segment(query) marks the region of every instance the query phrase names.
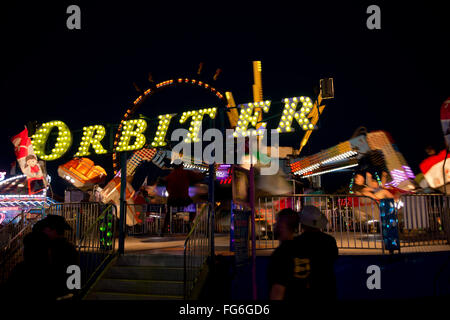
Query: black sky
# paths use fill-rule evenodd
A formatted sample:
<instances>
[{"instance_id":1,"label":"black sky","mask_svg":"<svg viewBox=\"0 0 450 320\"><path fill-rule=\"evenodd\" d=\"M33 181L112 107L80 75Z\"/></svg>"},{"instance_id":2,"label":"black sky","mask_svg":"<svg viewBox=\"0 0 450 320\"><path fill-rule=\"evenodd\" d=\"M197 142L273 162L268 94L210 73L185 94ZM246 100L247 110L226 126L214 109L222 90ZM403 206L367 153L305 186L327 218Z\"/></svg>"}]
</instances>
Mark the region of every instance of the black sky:
<instances>
[{"instance_id":1,"label":"black sky","mask_svg":"<svg viewBox=\"0 0 450 320\"><path fill-rule=\"evenodd\" d=\"M303 94L313 96L313 88L322 77L333 77L335 82L335 100L326 108L320 123L320 129L312 135L307 152L316 152L348 139L361 124L371 130L385 130L390 132L399 148L416 173L425 155L423 149L428 143L443 148L443 139L439 116L440 106L450 94L450 45L448 12L442 4L427 2L383 2L301 1L295 5L276 1L267 5L241 6L245 2L171 3L160 6L148 1L142 3L123 1L119 3L83 1L61 1L57 4L26 2L2 7L0 14L1 66L0 92L1 96L2 124L0 128L0 170L8 170L14 155L10 137L18 133L28 121L64 120L71 129L80 129L83 125L109 122L118 123L126 108L137 96L131 82L143 82L149 70L159 82L179 75L194 76L200 61L205 61L204 79L210 82L216 68L223 68L223 73L214 85L222 91L232 91L238 103L251 102L252 60L262 60L264 96L272 101ZM377 3L381 8L382 30L366 29L366 7ZM67 30L66 25L66 7L74 3L81 7L81 30ZM158 114L166 112L163 104L147 105L146 113ZM179 100L179 112L187 107ZM78 146L77 140L71 151Z\"/></svg>"}]
</instances>

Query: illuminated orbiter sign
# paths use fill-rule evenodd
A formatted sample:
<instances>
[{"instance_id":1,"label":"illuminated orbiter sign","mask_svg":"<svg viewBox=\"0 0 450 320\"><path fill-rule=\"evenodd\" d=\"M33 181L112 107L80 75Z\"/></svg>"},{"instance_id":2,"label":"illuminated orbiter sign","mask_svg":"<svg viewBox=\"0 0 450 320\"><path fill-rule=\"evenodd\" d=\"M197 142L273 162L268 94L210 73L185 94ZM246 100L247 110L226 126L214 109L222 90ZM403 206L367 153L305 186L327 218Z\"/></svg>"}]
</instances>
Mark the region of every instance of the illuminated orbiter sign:
<instances>
[{"instance_id":1,"label":"illuminated orbiter sign","mask_svg":"<svg viewBox=\"0 0 450 320\"><path fill-rule=\"evenodd\" d=\"M49 161L58 159L68 151L72 144L72 134L69 128L64 122L57 120L43 123L32 137L32 142L36 155L41 159ZM286 98L282 100L284 107L276 130L280 133L294 132L293 122L297 123L301 129L307 131L316 128L307 117L314 107L310 97L298 97ZM238 137L243 137L251 135L262 135L267 126L267 122L261 122L257 129L257 122L261 112L268 113L271 105L271 100L256 102L238 105L239 117L233 136ZM120 133L120 137L117 147L111 151L118 152L137 150L142 148L146 145L147 139L145 133L148 128L146 119L131 119L123 122L123 129ZM102 146L102 141L106 134L106 128L101 125L92 125L83 128L83 134L76 153L76 157L90 156L90 146L95 154L104 154L108 151ZM179 120L180 125L190 120L188 135L184 138L185 143L200 142L202 120L207 116L213 120L218 112L216 107L202 109L183 112ZM151 147L161 147L165 145L165 138L172 120L177 114L158 115L159 122L154 136L151 140ZM59 132L55 143L49 154L45 152L50 133L54 128Z\"/></svg>"}]
</instances>

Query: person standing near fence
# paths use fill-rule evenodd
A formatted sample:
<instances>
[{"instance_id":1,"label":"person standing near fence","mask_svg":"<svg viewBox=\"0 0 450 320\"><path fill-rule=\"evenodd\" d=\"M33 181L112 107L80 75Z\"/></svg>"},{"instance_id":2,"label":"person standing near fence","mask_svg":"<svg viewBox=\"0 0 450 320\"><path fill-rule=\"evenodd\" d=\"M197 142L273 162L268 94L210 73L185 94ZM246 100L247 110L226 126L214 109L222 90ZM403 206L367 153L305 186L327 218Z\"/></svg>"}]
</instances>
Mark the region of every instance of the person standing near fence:
<instances>
[{"instance_id":1,"label":"person standing near fence","mask_svg":"<svg viewBox=\"0 0 450 320\"><path fill-rule=\"evenodd\" d=\"M52 215L47 215L47 217L36 223L33 229L33 233L45 235L48 240L49 260L48 272L52 275L47 285L51 290L53 298L59 298L72 293L67 287L66 281L68 276L67 271L67 267L71 265L75 265L79 266L79 257L78 252L73 244L68 241L65 237L65 231L73 230L62 216Z\"/></svg>"},{"instance_id":2,"label":"person standing near fence","mask_svg":"<svg viewBox=\"0 0 450 320\"><path fill-rule=\"evenodd\" d=\"M182 163L175 165L173 171L165 178L167 185L168 198L167 201L168 207L169 207L164 220L163 230L168 231L167 229L169 225L171 212L170 207L185 207L189 205L193 202L189 195L189 186L198 182L202 181L204 177L200 172L195 172L191 170L185 170ZM192 222L194 216L190 214L190 221Z\"/></svg>"},{"instance_id":3,"label":"person standing near fence","mask_svg":"<svg viewBox=\"0 0 450 320\"><path fill-rule=\"evenodd\" d=\"M70 227L62 216L48 215L47 217L37 222L33 227L32 231L25 236L23 241L24 249L24 260L16 266L2 291L8 294L7 299L42 300L55 300L72 293L67 287L66 281L68 276L66 268L70 265L79 265L78 253L76 249L64 236L65 230L70 230Z\"/></svg>"},{"instance_id":4,"label":"person standing near fence","mask_svg":"<svg viewBox=\"0 0 450 320\"><path fill-rule=\"evenodd\" d=\"M313 206L305 206L301 212L298 220L301 224L302 234L290 240L284 240L272 255L269 265L268 275L270 287L270 300L295 300L299 301L306 300L310 301L320 299L320 301L336 299L336 281L334 271L334 263L338 256L338 251L336 240L331 236L321 231L325 228L328 222L326 218L319 209ZM288 225L288 231L298 226L295 218L286 219L282 217L276 222L284 220ZM291 210L291 215L298 215L295 211ZM282 210L279 214L287 215Z\"/></svg>"}]
</instances>

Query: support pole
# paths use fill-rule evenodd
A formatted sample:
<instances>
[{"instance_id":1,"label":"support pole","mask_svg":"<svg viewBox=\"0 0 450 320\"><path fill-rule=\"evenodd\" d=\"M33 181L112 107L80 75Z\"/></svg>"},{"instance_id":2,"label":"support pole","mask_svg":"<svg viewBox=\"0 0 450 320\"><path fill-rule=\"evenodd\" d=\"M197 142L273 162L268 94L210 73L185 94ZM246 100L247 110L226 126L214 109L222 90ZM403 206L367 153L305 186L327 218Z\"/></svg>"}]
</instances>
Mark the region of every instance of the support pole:
<instances>
[{"instance_id":1,"label":"support pole","mask_svg":"<svg viewBox=\"0 0 450 320\"><path fill-rule=\"evenodd\" d=\"M215 253L214 230L214 223L215 225L214 219L215 219L214 215L215 203L214 194L215 168L214 164L210 164L209 167L209 171L208 188L209 192L208 197L208 201L210 205L209 212L209 227L210 247L211 260L212 264L215 258Z\"/></svg>"},{"instance_id":2,"label":"support pole","mask_svg":"<svg viewBox=\"0 0 450 320\"><path fill-rule=\"evenodd\" d=\"M120 155L121 172L121 177L120 182L121 180L120 191L120 206L119 229L119 249L118 247L119 254L124 254L125 229L126 209L126 179L127 171L126 173L127 152L121 152Z\"/></svg>"},{"instance_id":3,"label":"support pole","mask_svg":"<svg viewBox=\"0 0 450 320\"><path fill-rule=\"evenodd\" d=\"M251 242L252 240L252 294L253 300L257 300L257 294L256 271L256 238L255 215L255 196L254 173L254 169L253 162L251 159L251 163L249 175L249 186L251 214L251 219L252 237Z\"/></svg>"},{"instance_id":4,"label":"support pole","mask_svg":"<svg viewBox=\"0 0 450 320\"><path fill-rule=\"evenodd\" d=\"M443 174L443 185L444 195L447 195L446 184L446 176L445 167L447 159L450 149L450 147L448 146L446 146L446 154L445 156L442 170Z\"/></svg>"},{"instance_id":5,"label":"support pole","mask_svg":"<svg viewBox=\"0 0 450 320\"><path fill-rule=\"evenodd\" d=\"M446 144L446 153L444 161L442 170L443 172L443 189L444 193L443 198L443 222L448 243L450 243L450 211L448 205L446 181L446 176L445 167L448 155L450 150L450 146Z\"/></svg>"}]
</instances>

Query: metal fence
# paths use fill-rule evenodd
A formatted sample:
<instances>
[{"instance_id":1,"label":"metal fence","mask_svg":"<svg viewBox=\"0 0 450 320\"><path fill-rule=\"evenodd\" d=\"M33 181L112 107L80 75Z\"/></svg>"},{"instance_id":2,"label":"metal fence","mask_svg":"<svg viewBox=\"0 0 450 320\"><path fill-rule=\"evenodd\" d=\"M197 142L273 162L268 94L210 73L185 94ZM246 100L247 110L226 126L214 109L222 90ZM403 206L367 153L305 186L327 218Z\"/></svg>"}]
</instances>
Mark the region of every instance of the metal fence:
<instances>
[{"instance_id":1,"label":"metal fence","mask_svg":"<svg viewBox=\"0 0 450 320\"><path fill-rule=\"evenodd\" d=\"M93 280L95 280L99 273L116 253L116 245L118 230L118 222L116 218L116 207L111 204L110 205L104 206L96 220L88 227L84 231L77 244L77 248L80 255L80 266L82 274L82 289L86 289L91 285Z\"/></svg>"},{"instance_id":2,"label":"metal fence","mask_svg":"<svg viewBox=\"0 0 450 320\"><path fill-rule=\"evenodd\" d=\"M50 206L48 213L63 216L73 230L66 232L66 238L75 245L79 253L82 278L82 290L88 287L95 275L116 252L116 240L118 232L117 210L115 206L111 204L106 205L96 202L88 202L84 203L72 203L54 204Z\"/></svg>"},{"instance_id":3,"label":"metal fence","mask_svg":"<svg viewBox=\"0 0 450 320\"><path fill-rule=\"evenodd\" d=\"M441 245L449 243L449 220L450 197L439 194L413 194L411 195L402 195L398 204L399 226L399 236L403 247L413 246L434 245Z\"/></svg>"},{"instance_id":4,"label":"metal fence","mask_svg":"<svg viewBox=\"0 0 450 320\"><path fill-rule=\"evenodd\" d=\"M215 233L229 233L230 231L231 222L230 211L232 210L222 211L224 210L220 211L216 211L214 219L215 225Z\"/></svg>"},{"instance_id":5,"label":"metal fence","mask_svg":"<svg viewBox=\"0 0 450 320\"><path fill-rule=\"evenodd\" d=\"M274 235L274 227L277 213L284 208L291 208L299 212L304 205L313 205L317 207L325 214L329 223L324 231L335 237L339 248L370 249L380 249L384 252L380 220L380 212L378 203L369 197L352 195L310 195L306 194L281 197L273 197L259 198L256 203L256 229L257 249L269 249L278 247L278 243ZM400 247L414 247L428 245L445 245L450 243L449 235L450 227L449 209L450 205L450 197L437 194L430 194L422 195L415 194L411 195L404 195L396 203L399 225Z\"/></svg>"},{"instance_id":6,"label":"metal fence","mask_svg":"<svg viewBox=\"0 0 450 320\"><path fill-rule=\"evenodd\" d=\"M80 202L78 203L70 203L52 204L46 212L48 214L63 216L72 229L71 231L67 231L65 235L68 240L77 245L82 237L83 238L85 232L94 224L101 213L102 209L105 205L97 202Z\"/></svg>"},{"instance_id":7,"label":"metal fence","mask_svg":"<svg viewBox=\"0 0 450 320\"><path fill-rule=\"evenodd\" d=\"M296 211L301 211L302 207L306 205L313 205L320 209L323 214L328 218L328 225L324 231L335 237L339 248L374 249L383 249L381 227L379 222L380 216L378 203L372 199L364 196L342 195L310 195L306 194L280 197L267 197L257 199L256 206L256 237L257 241L256 246L257 249L269 249L278 247L278 242L275 238L274 231L274 227L276 220L276 214L281 210L285 208L291 208Z\"/></svg>"},{"instance_id":8,"label":"metal fence","mask_svg":"<svg viewBox=\"0 0 450 320\"><path fill-rule=\"evenodd\" d=\"M21 213L5 224L0 226L0 284L4 283L9 277L15 266L23 260L23 240L26 235L31 232L33 224L38 220L36 219L28 219L28 213Z\"/></svg>"},{"instance_id":9,"label":"metal fence","mask_svg":"<svg viewBox=\"0 0 450 320\"><path fill-rule=\"evenodd\" d=\"M67 231L65 236L69 241L75 245L79 253L80 259L80 266L82 277L82 289L86 288L95 275L115 252L115 245L117 232L116 213L116 209L114 205L105 205L98 203L66 203L62 204L54 204L46 210L46 214L30 219L27 213L23 213L17 216L6 225L1 226L0 233L0 284L6 281L14 268L19 262L23 261L23 240L26 235L32 231L32 227L36 221L48 214L53 214L63 216L68 223L72 227L72 231Z\"/></svg>"},{"instance_id":10,"label":"metal fence","mask_svg":"<svg viewBox=\"0 0 450 320\"><path fill-rule=\"evenodd\" d=\"M187 234L190 229L190 215L194 217L195 213L187 211L185 207L171 207L164 204L135 204L133 205L127 205L127 209L132 208L136 214L140 221L133 226L127 226L127 234L131 236L144 235L162 235L164 226L164 220L167 216L168 220L168 234Z\"/></svg>"},{"instance_id":11,"label":"metal fence","mask_svg":"<svg viewBox=\"0 0 450 320\"><path fill-rule=\"evenodd\" d=\"M196 205L197 211L193 226L186 238L184 246L184 296L186 300L192 298L192 292L203 270L205 270L206 263L211 251L211 237L213 236L209 211L211 210L211 206L206 203L202 203Z\"/></svg>"}]
</instances>

